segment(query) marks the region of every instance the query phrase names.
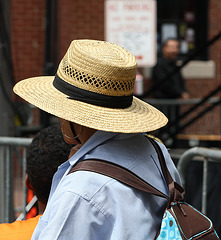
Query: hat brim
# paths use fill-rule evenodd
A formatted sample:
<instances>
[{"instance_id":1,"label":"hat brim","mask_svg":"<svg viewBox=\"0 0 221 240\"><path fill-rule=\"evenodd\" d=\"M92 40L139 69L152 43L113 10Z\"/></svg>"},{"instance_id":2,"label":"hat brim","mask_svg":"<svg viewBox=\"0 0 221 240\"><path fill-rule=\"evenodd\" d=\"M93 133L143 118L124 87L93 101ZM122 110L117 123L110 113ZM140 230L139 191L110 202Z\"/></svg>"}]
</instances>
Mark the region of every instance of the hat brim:
<instances>
[{"instance_id":1,"label":"hat brim","mask_svg":"<svg viewBox=\"0 0 221 240\"><path fill-rule=\"evenodd\" d=\"M28 102L45 111L60 118L85 126L99 130L114 132L133 133L150 132L165 126L168 120L163 113L162 113L154 107L143 101L133 96L133 101L130 107L123 109L115 109L93 105L67 98L68 96L57 90L53 85L54 76L43 76L41 77L36 77L23 80L17 83L13 88L14 92L24 99Z\"/></svg>"}]
</instances>

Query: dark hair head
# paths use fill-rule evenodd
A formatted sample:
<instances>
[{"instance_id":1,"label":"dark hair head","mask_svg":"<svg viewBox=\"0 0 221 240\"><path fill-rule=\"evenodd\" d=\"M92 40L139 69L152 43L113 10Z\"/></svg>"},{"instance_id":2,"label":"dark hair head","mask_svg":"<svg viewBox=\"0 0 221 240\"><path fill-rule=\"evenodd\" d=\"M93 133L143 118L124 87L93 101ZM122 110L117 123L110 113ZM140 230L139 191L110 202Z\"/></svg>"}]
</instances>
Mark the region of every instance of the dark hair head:
<instances>
[{"instance_id":1,"label":"dark hair head","mask_svg":"<svg viewBox=\"0 0 221 240\"><path fill-rule=\"evenodd\" d=\"M179 42L180 41L176 38L170 37L168 38L162 42L162 48L166 46L168 42L169 40L170 42L170 40Z\"/></svg>"},{"instance_id":2,"label":"dark hair head","mask_svg":"<svg viewBox=\"0 0 221 240\"><path fill-rule=\"evenodd\" d=\"M39 201L46 204L49 196L51 185L52 179L55 172L56 172L59 165L67 160L70 152L71 146L66 143L63 139L63 137L59 127L59 125L54 125L46 128L40 131L34 138L32 142L27 149L27 172L30 182Z\"/></svg>"}]
</instances>

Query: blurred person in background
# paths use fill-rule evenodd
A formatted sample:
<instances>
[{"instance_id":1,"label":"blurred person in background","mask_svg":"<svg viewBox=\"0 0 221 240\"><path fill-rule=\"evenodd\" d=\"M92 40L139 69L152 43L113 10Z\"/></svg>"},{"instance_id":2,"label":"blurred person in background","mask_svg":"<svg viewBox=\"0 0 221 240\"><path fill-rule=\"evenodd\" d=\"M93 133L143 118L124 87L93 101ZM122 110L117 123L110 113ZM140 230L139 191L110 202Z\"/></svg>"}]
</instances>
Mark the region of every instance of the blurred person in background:
<instances>
[{"instance_id":1,"label":"blurred person in background","mask_svg":"<svg viewBox=\"0 0 221 240\"><path fill-rule=\"evenodd\" d=\"M12 223L6 223L0 224L0 240L27 240L31 239L31 237L40 217L43 213L45 209L48 199L50 191L52 179L54 174L57 170L58 166L67 160L69 156L71 148L72 147L72 155L74 152L74 147L66 143L64 140L60 130L59 125L55 125L46 128L42 130L36 135L27 149L27 165L26 184L27 188L32 190L38 199L38 211L39 215L28 220L16 221Z\"/></svg>"},{"instance_id":2,"label":"blurred person in background","mask_svg":"<svg viewBox=\"0 0 221 240\"><path fill-rule=\"evenodd\" d=\"M177 72L172 75L170 75L169 80L165 78L177 67L176 64L177 57L179 53L179 41L176 39L172 38L168 38L163 44L162 49L162 57L159 58L156 65L155 66L152 71L152 78L153 84L157 86L157 90L153 93L155 98L164 99L187 99L190 97L186 90L185 83L184 79L180 71L175 71ZM163 78L164 79L166 80L162 83Z\"/></svg>"}]
</instances>

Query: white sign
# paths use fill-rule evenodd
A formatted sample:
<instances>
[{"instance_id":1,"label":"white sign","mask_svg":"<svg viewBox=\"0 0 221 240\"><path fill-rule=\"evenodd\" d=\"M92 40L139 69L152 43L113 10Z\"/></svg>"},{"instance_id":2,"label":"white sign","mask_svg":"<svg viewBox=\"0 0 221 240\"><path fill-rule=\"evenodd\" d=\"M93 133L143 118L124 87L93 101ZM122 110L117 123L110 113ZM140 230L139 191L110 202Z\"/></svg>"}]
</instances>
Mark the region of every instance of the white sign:
<instances>
[{"instance_id":1,"label":"white sign","mask_svg":"<svg viewBox=\"0 0 221 240\"><path fill-rule=\"evenodd\" d=\"M149 66L155 65L156 61L156 4L155 0L106 0L105 5L105 39L106 41L118 44L124 47L132 53L136 58L138 63L138 67Z\"/></svg>"}]
</instances>

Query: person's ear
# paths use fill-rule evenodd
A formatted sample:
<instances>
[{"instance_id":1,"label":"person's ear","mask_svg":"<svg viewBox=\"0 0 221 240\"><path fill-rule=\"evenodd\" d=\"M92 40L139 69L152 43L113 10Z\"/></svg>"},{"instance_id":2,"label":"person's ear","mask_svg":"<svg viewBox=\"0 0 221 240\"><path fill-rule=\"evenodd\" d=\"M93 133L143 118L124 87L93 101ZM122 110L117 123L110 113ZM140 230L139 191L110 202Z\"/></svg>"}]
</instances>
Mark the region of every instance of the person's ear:
<instances>
[{"instance_id":1,"label":"person's ear","mask_svg":"<svg viewBox=\"0 0 221 240\"><path fill-rule=\"evenodd\" d=\"M29 189L33 191L33 188L31 184L27 173L25 179L25 184L27 188L28 189Z\"/></svg>"}]
</instances>

